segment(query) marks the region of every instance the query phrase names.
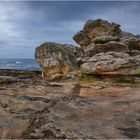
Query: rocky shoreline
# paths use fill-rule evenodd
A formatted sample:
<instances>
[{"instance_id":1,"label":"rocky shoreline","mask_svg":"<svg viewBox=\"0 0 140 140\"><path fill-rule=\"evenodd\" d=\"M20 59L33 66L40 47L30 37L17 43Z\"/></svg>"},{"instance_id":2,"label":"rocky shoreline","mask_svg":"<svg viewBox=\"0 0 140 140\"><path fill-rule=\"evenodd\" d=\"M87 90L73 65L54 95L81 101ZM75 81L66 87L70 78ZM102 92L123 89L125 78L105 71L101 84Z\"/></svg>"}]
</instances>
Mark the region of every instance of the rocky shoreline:
<instances>
[{"instance_id":1,"label":"rocky shoreline","mask_svg":"<svg viewBox=\"0 0 140 140\"><path fill-rule=\"evenodd\" d=\"M73 38L80 47L74 46L72 45L49 42L44 43L37 47L35 51L35 57L37 62L40 66L42 70L42 77L50 77L59 74L66 74L72 71L79 71L83 74L100 75L117 75L115 76L122 75L140 75L140 38L130 33L125 32L120 29L120 25L116 23L110 23L107 21L100 19L94 20L88 20L85 24L82 30L75 34Z\"/></svg>"},{"instance_id":2,"label":"rocky shoreline","mask_svg":"<svg viewBox=\"0 0 140 140\"><path fill-rule=\"evenodd\" d=\"M75 34L73 38L81 47L65 44L49 42L44 43L36 48L35 53L35 57L38 64L40 65L41 71L10 70L6 69L0 70L0 138L3 139L139 139L140 137L140 78L140 38L137 38L135 35L121 31L119 24L113 23L100 19L87 21L81 31Z\"/></svg>"},{"instance_id":3,"label":"rocky shoreline","mask_svg":"<svg viewBox=\"0 0 140 140\"><path fill-rule=\"evenodd\" d=\"M64 138L116 138L120 139L125 138L140 138L139 132L140 130L140 119L139 121L140 113L139 107L140 99L140 78L135 76L135 79L131 79L132 77L124 79L108 79L108 78L80 76L74 78L58 79L54 82L50 81L41 78L41 72L28 71L8 70L1 70L0 78L6 81L0 84L0 138L4 139L5 138L11 139L14 138L24 138L28 139L33 138L49 138L53 139ZM14 76L8 76L12 74Z\"/></svg>"}]
</instances>

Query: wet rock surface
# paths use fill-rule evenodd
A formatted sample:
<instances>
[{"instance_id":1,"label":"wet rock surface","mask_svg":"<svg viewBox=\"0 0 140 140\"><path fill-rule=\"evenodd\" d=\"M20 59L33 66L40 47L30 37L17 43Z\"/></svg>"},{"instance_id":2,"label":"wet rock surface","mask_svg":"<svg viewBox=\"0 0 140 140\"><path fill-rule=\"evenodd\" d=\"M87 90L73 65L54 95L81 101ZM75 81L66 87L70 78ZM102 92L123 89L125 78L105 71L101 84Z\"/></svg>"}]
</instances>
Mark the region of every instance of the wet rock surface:
<instances>
[{"instance_id":1,"label":"wet rock surface","mask_svg":"<svg viewBox=\"0 0 140 140\"><path fill-rule=\"evenodd\" d=\"M38 76L31 78L18 79L18 77L14 77L18 80L16 82L8 83L3 83L0 87L0 138L24 138L28 139L33 138L44 138L49 139L62 138L60 139L69 138L116 138L121 139L136 138L140 138L139 132L140 128L140 110L139 106L140 100L140 80L137 76L137 83L133 84L131 83L118 85L113 82L96 79L86 81L81 79L78 82L76 77L65 81L61 80L57 82L49 82L45 79L41 79L39 74Z\"/></svg>"}]
</instances>

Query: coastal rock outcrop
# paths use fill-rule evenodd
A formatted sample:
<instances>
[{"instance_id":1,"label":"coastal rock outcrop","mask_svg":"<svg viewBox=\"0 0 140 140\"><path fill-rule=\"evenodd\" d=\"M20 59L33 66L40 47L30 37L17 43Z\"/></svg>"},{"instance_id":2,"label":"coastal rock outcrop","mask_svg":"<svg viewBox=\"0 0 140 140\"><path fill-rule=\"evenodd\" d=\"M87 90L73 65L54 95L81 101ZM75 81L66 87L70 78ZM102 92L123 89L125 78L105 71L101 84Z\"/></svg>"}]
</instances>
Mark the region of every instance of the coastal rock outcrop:
<instances>
[{"instance_id":1,"label":"coastal rock outcrop","mask_svg":"<svg viewBox=\"0 0 140 140\"><path fill-rule=\"evenodd\" d=\"M87 74L93 74L120 75L140 75L140 38L138 38L134 35L130 33L125 32L120 30L120 25L116 23L110 23L107 21L100 19L96 19L98 20L90 20L86 22L82 30L76 34L75 34L73 38L81 47L84 53L84 57L79 58L76 60L80 63L81 71L82 73ZM82 42L84 39L84 43Z\"/></svg>"},{"instance_id":2,"label":"coastal rock outcrop","mask_svg":"<svg viewBox=\"0 0 140 140\"><path fill-rule=\"evenodd\" d=\"M74 46L68 45L64 45L56 43L48 42L46 43L45 43L36 48L35 55L35 57L37 62L40 66L42 70L43 74L42 76L51 76L55 74L63 74L73 70L76 70L78 67L76 62L76 58L82 53L80 49L80 48Z\"/></svg>"},{"instance_id":3,"label":"coastal rock outcrop","mask_svg":"<svg viewBox=\"0 0 140 140\"><path fill-rule=\"evenodd\" d=\"M75 34L73 38L76 43L80 45L80 47L72 46L73 45L62 44L47 42L36 48L35 56L38 63L41 67L43 73L43 77L48 76L49 77L56 74L65 74L71 71L80 71L85 74L92 74L125 75L140 75L140 38L137 36L127 32L121 30L119 24L115 23L109 23L108 21L100 19L94 20L88 20L85 24L82 30Z\"/></svg>"}]
</instances>

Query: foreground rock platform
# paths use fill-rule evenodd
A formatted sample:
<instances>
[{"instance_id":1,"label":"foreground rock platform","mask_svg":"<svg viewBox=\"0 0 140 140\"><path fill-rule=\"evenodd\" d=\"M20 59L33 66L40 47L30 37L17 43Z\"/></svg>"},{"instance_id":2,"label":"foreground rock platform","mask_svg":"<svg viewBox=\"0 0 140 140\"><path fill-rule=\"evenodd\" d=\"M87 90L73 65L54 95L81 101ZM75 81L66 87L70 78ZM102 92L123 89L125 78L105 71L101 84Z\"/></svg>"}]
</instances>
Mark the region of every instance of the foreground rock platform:
<instances>
[{"instance_id":1,"label":"foreground rock platform","mask_svg":"<svg viewBox=\"0 0 140 140\"><path fill-rule=\"evenodd\" d=\"M17 80L10 83L4 81L6 77L6 72L9 77L8 70L2 72L1 69L1 79L4 82L0 84L0 138L3 139L7 138L8 139L20 139L27 138L25 139L37 138L43 139L74 138L88 138L92 139L96 138L105 139L113 138L122 139L140 139L140 110L139 106L140 102L140 77L130 77L130 79L124 79L121 77L116 80L112 80L89 77L83 76L72 78L60 80L56 82L49 82L45 79L40 78L41 73L37 71L35 76L32 76L31 71L27 76L27 71L24 72L16 71L14 75L14 70L12 71L13 75L12 77ZM26 74L26 77L22 76ZM19 74L16 76L17 72ZM135 80L135 82L131 80Z\"/></svg>"}]
</instances>

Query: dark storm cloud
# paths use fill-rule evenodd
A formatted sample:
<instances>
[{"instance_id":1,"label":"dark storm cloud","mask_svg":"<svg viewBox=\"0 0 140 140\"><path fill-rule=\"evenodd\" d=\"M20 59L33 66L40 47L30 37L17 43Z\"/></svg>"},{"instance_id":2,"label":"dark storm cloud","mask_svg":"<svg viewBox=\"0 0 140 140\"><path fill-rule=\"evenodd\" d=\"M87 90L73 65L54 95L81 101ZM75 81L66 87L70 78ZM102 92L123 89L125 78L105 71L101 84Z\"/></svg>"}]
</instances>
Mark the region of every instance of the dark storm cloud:
<instances>
[{"instance_id":1,"label":"dark storm cloud","mask_svg":"<svg viewBox=\"0 0 140 140\"><path fill-rule=\"evenodd\" d=\"M34 51L35 47L42 43L46 41L51 41L63 43L70 43L74 44L75 43L72 39L72 36L83 27L84 23L89 19L102 18L111 22L116 22L122 25L121 27L122 29L135 34L140 34L140 27L139 29L140 21L140 2L117 2L119 1L113 2L94 2L96 1L86 2L77 1L65 2L67 1L61 2L35 1L29 1L31 2L26 1L18 2L15 1L11 2L0 2L0 42L2 47L0 47L0 57L34 57Z\"/></svg>"}]
</instances>

